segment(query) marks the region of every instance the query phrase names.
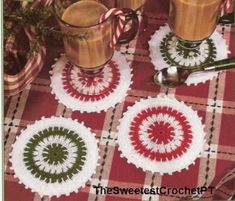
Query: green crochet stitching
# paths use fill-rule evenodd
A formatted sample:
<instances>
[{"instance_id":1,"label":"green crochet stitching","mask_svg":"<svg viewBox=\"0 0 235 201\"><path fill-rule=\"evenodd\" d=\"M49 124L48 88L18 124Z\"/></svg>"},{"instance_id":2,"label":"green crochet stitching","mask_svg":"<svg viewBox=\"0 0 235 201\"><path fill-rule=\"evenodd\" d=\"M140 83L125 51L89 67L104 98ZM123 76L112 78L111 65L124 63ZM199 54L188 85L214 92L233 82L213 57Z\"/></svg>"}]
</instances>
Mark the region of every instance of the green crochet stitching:
<instances>
[{"instance_id":1,"label":"green crochet stitching","mask_svg":"<svg viewBox=\"0 0 235 201\"><path fill-rule=\"evenodd\" d=\"M50 163L48 164L53 164L57 165L58 163L62 163L67 159L68 153L66 150L66 147L65 147L60 144L53 143L53 144L47 146L43 151L44 161Z\"/></svg>"},{"instance_id":2,"label":"green crochet stitching","mask_svg":"<svg viewBox=\"0 0 235 201\"><path fill-rule=\"evenodd\" d=\"M41 131L32 137L26 145L24 149L24 162L28 170L36 177L49 183L61 182L69 179L80 171L82 170L87 152L84 141L80 138L78 134L73 131L60 127L48 127L50 128ZM68 162L69 150L66 146L70 146L72 150L72 157ZM39 150L42 150L42 161L38 158ZM61 167L59 171L57 170L59 165ZM63 143L59 141L63 138ZM48 145L44 146L47 141ZM53 143L48 142L52 141Z\"/></svg>"},{"instance_id":3,"label":"green crochet stitching","mask_svg":"<svg viewBox=\"0 0 235 201\"><path fill-rule=\"evenodd\" d=\"M168 65L179 66L188 66L186 65L181 65L179 61L178 63L175 59L177 59L169 52L173 45L175 48L176 54L182 56L185 60L190 59L197 60L198 57L202 56L204 57L203 61L198 60L197 63L198 64L193 65L193 66L211 62L215 60L216 56L216 49L214 44L212 40L210 39L206 39L208 40L204 41L205 45L208 46L208 47L204 53L201 53L199 48L196 48L192 50L188 50L181 47L182 46L177 45L177 41L175 35L174 37L173 33L168 33L163 39L161 42L160 47L161 54L164 60Z\"/></svg>"}]
</instances>

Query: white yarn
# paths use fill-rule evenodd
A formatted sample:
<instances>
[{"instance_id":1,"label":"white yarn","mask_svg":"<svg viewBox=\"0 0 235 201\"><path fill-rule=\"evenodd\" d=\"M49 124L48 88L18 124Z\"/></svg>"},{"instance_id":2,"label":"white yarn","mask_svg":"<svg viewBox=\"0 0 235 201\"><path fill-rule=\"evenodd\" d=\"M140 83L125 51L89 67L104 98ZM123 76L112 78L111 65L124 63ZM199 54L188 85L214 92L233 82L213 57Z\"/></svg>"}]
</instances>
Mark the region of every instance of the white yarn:
<instances>
[{"instance_id":1,"label":"white yarn","mask_svg":"<svg viewBox=\"0 0 235 201\"><path fill-rule=\"evenodd\" d=\"M161 43L163 39L167 34L171 32L171 31L168 25L164 25L166 26L161 26L151 37L151 38L148 43L149 43L149 47L151 62L153 63L155 70L160 70L169 66L163 58L162 55L160 48ZM219 60L227 58L229 52L228 47L225 40L222 36L218 31L215 31L210 37L214 44L216 49L216 56L215 60ZM196 85L199 83L204 83L208 80L212 80L214 77L218 75L218 72L204 72L202 73L195 73L189 76L185 83L188 85L192 85L190 84ZM179 55L176 55L176 53L173 48L170 53L176 57L176 61L181 63L182 64L183 60L189 65L193 62L188 59L187 61ZM200 51L207 51L205 46L207 45L203 42L200 46ZM199 64L201 59L203 62L203 57L199 57L197 61L193 61ZM174 43L171 44L174 45Z\"/></svg>"},{"instance_id":2,"label":"white yarn","mask_svg":"<svg viewBox=\"0 0 235 201\"><path fill-rule=\"evenodd\" d=\"M63 87L62 78L62 71L67 61L66 57L64 56L59 59L54 66L52 70L51 83L52 92L55 96L58 101L74 111L78 110L82 112L98 112L105 111L111 107L114 107L118 103L122 102L125 98L132 82L131 79L132 77L131 70L124 56L118 52L115 51L112 59L117 63L120 75L120 80L117 86L112 93L105 97L99 100L93 102L91 101L82 101L75 98L71 96L67 93ZM99 87L103 87L103 85Z\"/></svg>"},{"instance_id":3,"label":"white yarn","mask_svg":"<svg viewBox=\"0 0 235 201\"><path fill-rule=\"evenodd\" d=\"M13 145L12 156L11 160L12 164L15 174L24 185L32 190L32 192L38 192L40 196L55 196L59 197L63 194L68 195L73 191L77 192L80 187L84 187L87 181L91 179L92 174L94 174L98 161L98 151L97 142L93 134L91 134L90 129L86 128L83 124L79 123L75 120L58 117L53 117L49 118L43 118L39 121L37 121L33 124L28 126L25 130L22 131L18 139ZM23 160L24 149L26 145L32 137L32 136L45 129L50 127L63 127L75 132L83 139L87 152L86 156L82 170L72 177L72 178L65 181L52 183L47 183L35 177L27 168ZM62 169L66 169L70 164L74 157L73 154L75 150L73 143L68 143L64 142L64 146L68 146L71 152L70 157L67 162L68 166L60 167L48 167L53 171L59 171ZM45 144L49 144L53 142L52 138L48 140ZM62 138L57 138L58 142L62 142ZM37 150L40 152L40 146Z\"/></svg>"},{"instance_id":4,"label":"white yarn","mask_svg":"<svg viewBox=\"0 0 235 201\"><path fill-rule=\"evenodd\" d=\"M134 106L128 108L127 112L124 115L120 122L118 134L118 139L119 149L122 153L121 157L126 157L128 162L133 164L141 168L145 171L158 172L161 174L172 174L173 172L180 171L186 168L193 163L203 149L204 139L205 134L203 128L204 130L204 125L202 125L201 118L198 117L197 113L187 106L182 102L177 101L176 99L165 96L159 96L156 98L150 98L136 102ZM171 108L178 111L183 114L186 119L191 127L192 135L192 140L191 144L185 153L184 153L179 157L171 160L163 161L156 161L142 155L135 150L132 144L129 133L131 129L130 127L133 120L138 114L139 112L148 108L155 107L159 107L165 106ZM167 150L162 150L168 152L172 147L174 151L175 143L179 147L181 140L181 132L178 132L177 137L173 141L173 143L168 145ZM163 149L160 144L156 149ZM148 149L152 148L152 145L149 145ZM173 125L177 126L176 121ZM177 127L178 130L181 127Z\"/></svg>"}]
</instances>

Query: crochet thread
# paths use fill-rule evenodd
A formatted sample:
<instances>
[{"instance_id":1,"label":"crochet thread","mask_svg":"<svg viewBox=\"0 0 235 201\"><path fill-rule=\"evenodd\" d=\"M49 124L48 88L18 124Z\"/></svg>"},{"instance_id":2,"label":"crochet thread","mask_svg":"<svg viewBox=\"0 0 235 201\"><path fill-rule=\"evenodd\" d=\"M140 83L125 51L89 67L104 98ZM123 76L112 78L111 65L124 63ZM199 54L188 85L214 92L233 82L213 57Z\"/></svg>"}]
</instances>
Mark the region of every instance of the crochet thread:
<instances>
[{"instance_id":1,"label":"crochet thread","mask_svg":"<svg viewBox=\"0 0 235 201\"><path fill-rule=\"evenodd\" d=\"M191 165L200 154L203 149L204 139L205 134L204 131L204 126L201 121L196 112L182 102L180 102L173 98L170 98L164 95L160 95L156 98L142 99L131 107L129 107L120 122L118 134L118 139L119 149L121 152L121 157L127 158L127 162L135 165L136 167L141 168L145 171L150 171L153 173L158 172L161 174L169 174L186 169Z\"/></svg>"},{"instance_id":2,"label":"crochet thread","mask_svg":"<svg viewBox=\"0 0 235 201\"><path fill-rule=\"evenodd\" d=\"M225 40L222 35L216 31L207 39L202 42L199 47L192 50L188 50L181 48L178 44L177 38L173 34L170 29L168 25L160 27L151 37L148 43L149 43L150 59L154 66L155 70L160 70L172 66L183 66L188 68L210 62L227 58L230 52L227 45ZM186 81L187 86L192 84L195 85L199 83L204 83L209 80L211 80L218 75L218 72L199 72L190 75Z\"/></svg>"},{"instance_id":3,"label":"crochet thread","mask_svg":"<svg viewBox=\"0 0 235 201\"><path fill-rule=\"evenodd\" d=\"M111 107L115 107L116 104L122 102L126 96L132 82L131 80L132 76L131 72L132 70L126 60L125 56L121 55L119 52L115 51L112 59L104 68L100 74L93 77L88 77L83 74L78 68L72 65L64 55L61 56L52 67L52 71L50 71L51 77L51 85L50 85L52 89L51 93L56 95L54 96L58 101L74 111L78 110L81 112L98 112L105 111Z\"/></svg>"},{"instance_id":4,"label":"crochet thread","mask_svg":"<svg viewBox=\"0 0 235 201\"><path fill-rule=\"evenodd\" d=\"M21 131L21 134L17 137L16 141L12 146L12 151L10 160L12 164L11 168L15 173L14 177L19 178L19 183L23 183L26 188L30 188L32 192L36 192L41 196L55 196L68 195L72 192L78 192L79 188L84 187L87 182L95 172L99 157L98 152L97 141L89 128L86 128L82 122L80 123L70 118L57 117L45 118L44 117L40 120L31 125L28 125L26 129Z\"/></svg>"}]
</instances>

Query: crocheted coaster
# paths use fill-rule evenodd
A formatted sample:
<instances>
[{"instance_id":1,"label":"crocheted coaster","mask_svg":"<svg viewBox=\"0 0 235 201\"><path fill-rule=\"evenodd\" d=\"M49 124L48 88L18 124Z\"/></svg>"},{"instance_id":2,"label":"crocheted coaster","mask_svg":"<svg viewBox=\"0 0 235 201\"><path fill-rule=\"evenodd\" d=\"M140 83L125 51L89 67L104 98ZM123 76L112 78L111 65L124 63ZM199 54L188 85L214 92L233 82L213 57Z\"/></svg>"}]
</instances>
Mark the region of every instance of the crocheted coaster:
<instances>
[{"instance_id":1,"label":"crocheted coaster","mask_svg":"<svg viewBox=\"0 0 235 201\"><path fill-rule=\"evenodd\" d=\"M209 39L203 41L198 48L196 48L193 50L185 50L177 45L177 39L170 30L169 26L163 26L153 34L149 42L150 57L153 64L154 64L155 70L160 70L167 67L172 66L186 66L190 67L214 61L215 60L226 59L229 52L225 39L223 39L222 35L216 31L213 33ZM201 73L197 73L190 75L186 82L187 85L193 84L196 85L201 82L205 82L212 79L217 76L218 72L205 72Z\"/></svg>"},{"instance_id":2,"label":"crocheted coaster","mask_svg":"<svg viewBox=\"0 0 235 201\"><path fill-rule=\"evenodd\" d=\"M51 72L51 83L52 93L55 94L56 98L61 103L73 110L78 110L82 112L99 112L103 110L107 110L108 108L113 107L118 103L122 102L126 95L132 82L131 81L132 76L130 68L124 56L119 53L120 52L115 52L113 57L111 61L105 66L102 72L94 78L89 78L85 76L81 73L80 69L74 66L69 62L65 56L63 56L59 59L58 59Z\"/></svg>"},{"instance_id":3,"label":"crocheted coaster","mask_svg":"<svg viewBox=\"0 0 235 201\"><path fill-rule=\"evenodd\" d=\"M98 160L98 152L97 141L88 128L74 120L60 117L53 117L49 118L43 118L39 121L36 121L33 125L29 125L26 129L22 131L13 145L13 149L11 155L12 168L15 173L15 177L19 177L19 182L24 184L26 188L30 188L33 192L37 192L41 196L55 196L59 197L63 194L69 195L73 191L78 192L79 187L84 187L86 182L91 179L91 177L95 172Z\"/></svg>"},{"instance_id":4,"label":"crocheted coaster","mask_svg":"<svg viewBox=\"0 0 235 201\"><path fill-rule=\"evenodd\" d=\"M128 162L133 164L141 168L145 171L158 172L162 174L166 173L171 174L176 171L180 171L185 168L187 169L190 164L192 164L199 155L202 150L204 142L204 136L205 134L203 130L204 126L201 122L201 118L198 117L197 113L183 103L171 98L164 96L155 98L149 98L136 103L135 105L129 108L120 122L118 137L119 148L122 153L121 156L126 157Z\"/></svg>"}]
</instances>

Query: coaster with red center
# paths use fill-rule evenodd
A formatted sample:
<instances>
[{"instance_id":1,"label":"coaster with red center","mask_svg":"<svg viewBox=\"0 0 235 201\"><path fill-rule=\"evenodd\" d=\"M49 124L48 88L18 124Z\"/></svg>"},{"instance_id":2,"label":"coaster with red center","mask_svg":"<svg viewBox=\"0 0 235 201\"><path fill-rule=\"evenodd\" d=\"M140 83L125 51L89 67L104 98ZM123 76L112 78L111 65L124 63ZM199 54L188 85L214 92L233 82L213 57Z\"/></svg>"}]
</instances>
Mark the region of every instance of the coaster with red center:
<instances>
[{"instance_id":1,"label":"coaster with red center","mask_svg":"<svg viewBox=\"0 0 235 201\"><path fill-rule=\"evenodd\" d=\"M189 165L194 163L195 160L199 155L202 150L204 142L204 126L201 121L196 112L182 102L180 102L175 99L164 96L160 96L156 98L149 98L136 103L135 105L129 108L120 122L118 138L119 148L122 153L121 156L127 158L128 162L136 165L136 167L140 167L145 171L158 172L162 174L166 173L171 174L176 171L180 171L185 168L187 169Z\"/></svg>"},{"instance_id":2,"label":"coaster with red center","mask_svg":"<svg viewBox=\"0 0 235 201\"><path fill-rule=\"evenodd\" d=\"M52 93L55 94L56 98L61 103L73 110L78 110L82 112L99 112L103 110L107 110L108 108L113 107L118 103L123 101L131 84L131 76L132 78L131 70L124 56L117 52L115 52L113 57L111 61L105 66L101 73L100 73L94 77L90 77L82 73L80 69L71 64L65 56L63 56L57 60L51 72L51 83Z\"/></svg>"}]
</instances>

